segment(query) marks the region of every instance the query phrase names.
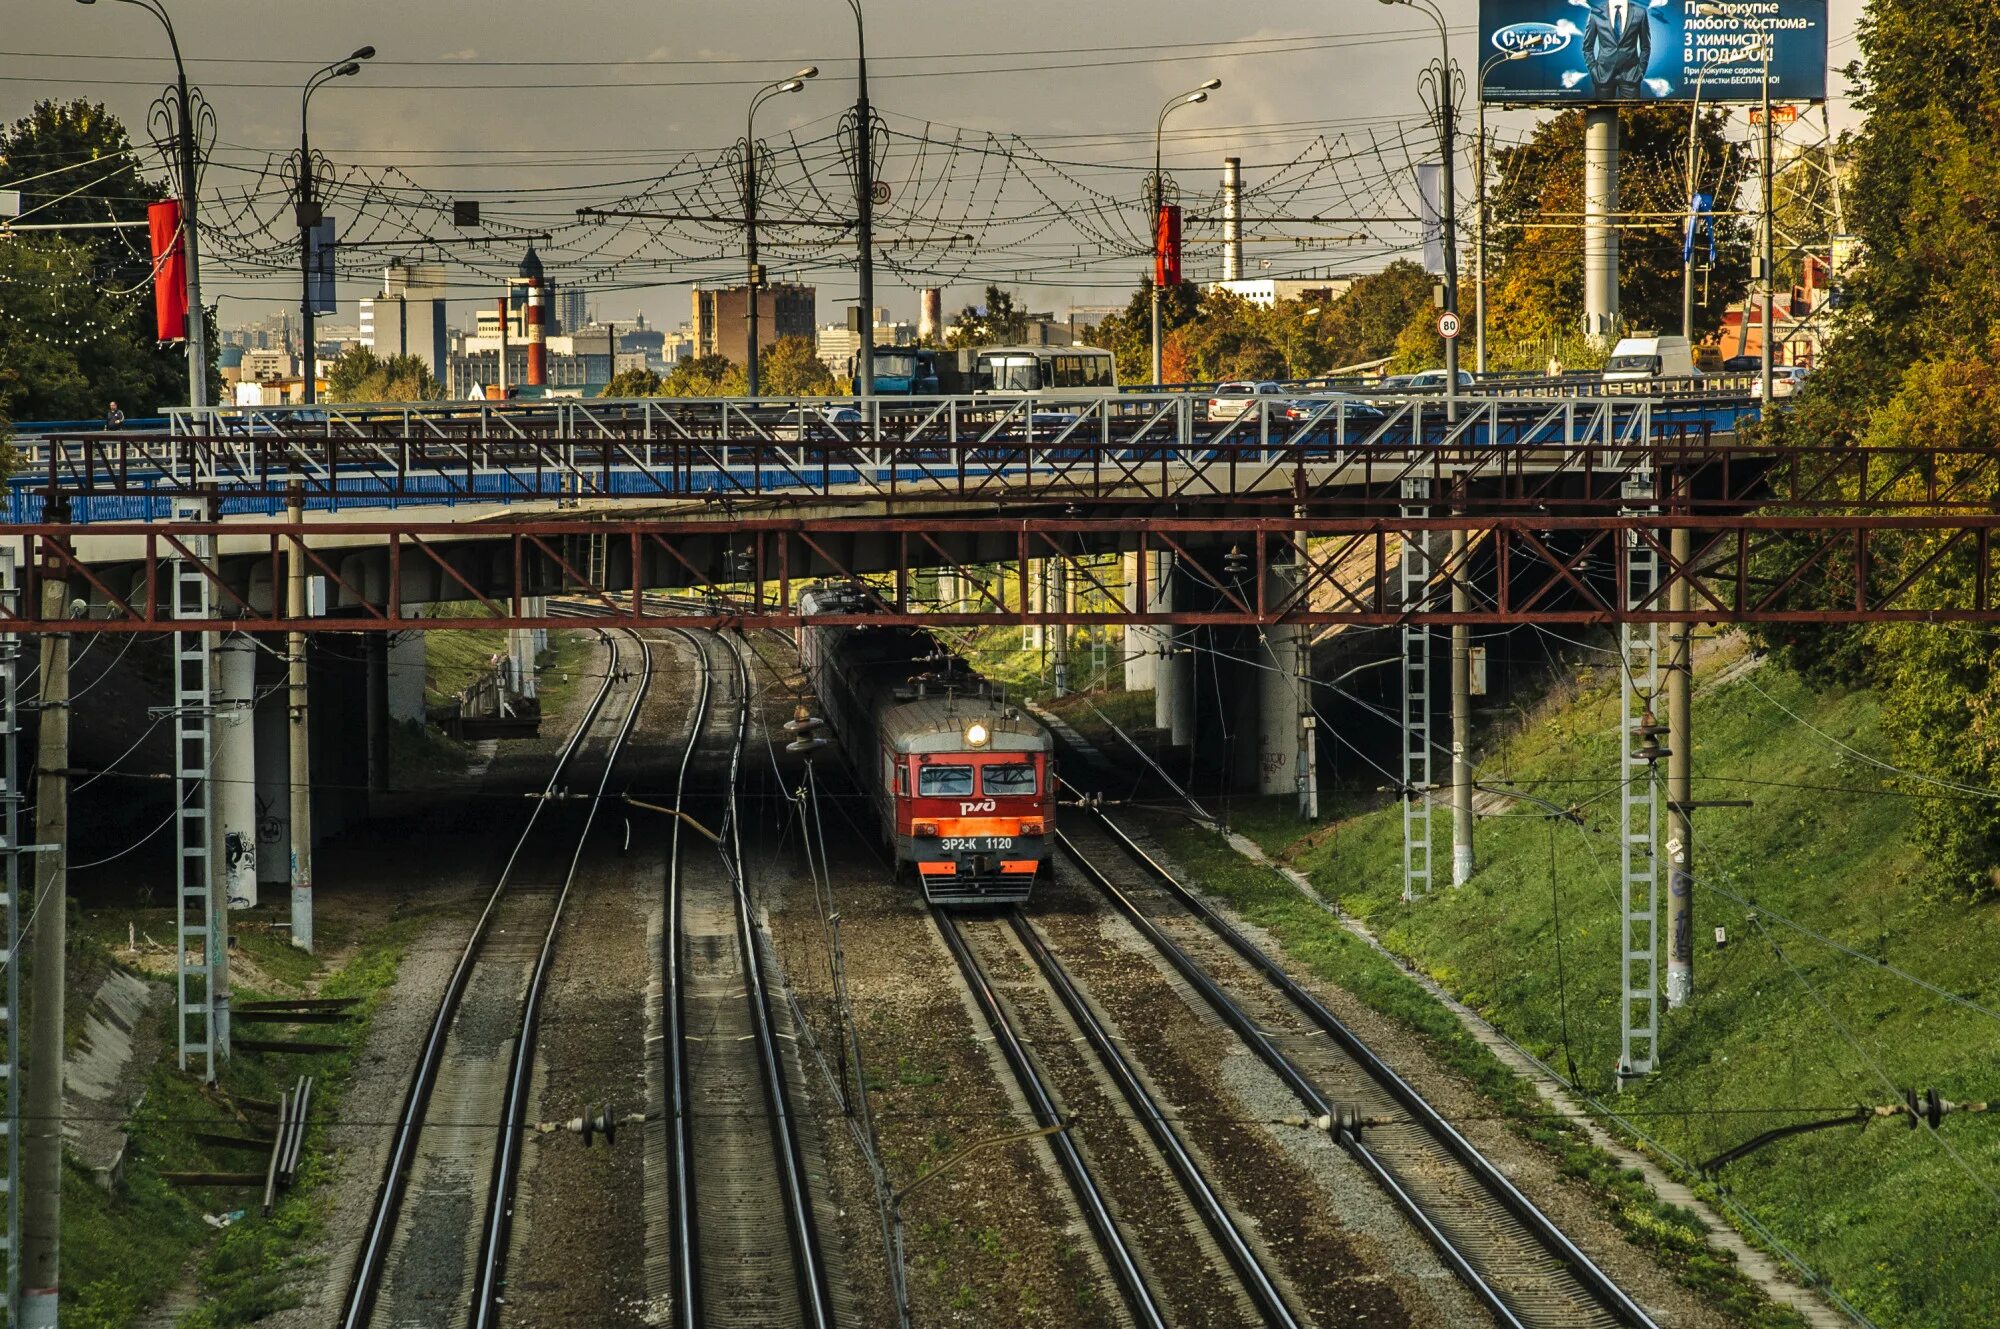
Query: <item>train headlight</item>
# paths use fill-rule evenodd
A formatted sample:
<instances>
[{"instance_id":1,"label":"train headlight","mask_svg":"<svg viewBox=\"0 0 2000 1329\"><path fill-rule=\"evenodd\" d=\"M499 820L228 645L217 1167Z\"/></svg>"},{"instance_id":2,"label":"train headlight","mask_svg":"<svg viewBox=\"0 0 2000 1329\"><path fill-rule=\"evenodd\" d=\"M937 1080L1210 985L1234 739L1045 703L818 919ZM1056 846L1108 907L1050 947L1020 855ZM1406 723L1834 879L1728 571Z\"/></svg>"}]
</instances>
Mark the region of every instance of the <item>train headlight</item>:
<instances>
[{"instance_id":1,"label":"train headlight","mask_svg":"<svg viewBox=\"0 0 2000 1329\"><path fill-rule=\"evenodd\" d=\"M976 748L984 747L990 741L990 731L985 723L978 721L974 721L967 725L963 732L964 740L969 747Z\"/></svg>"}]
</instances>

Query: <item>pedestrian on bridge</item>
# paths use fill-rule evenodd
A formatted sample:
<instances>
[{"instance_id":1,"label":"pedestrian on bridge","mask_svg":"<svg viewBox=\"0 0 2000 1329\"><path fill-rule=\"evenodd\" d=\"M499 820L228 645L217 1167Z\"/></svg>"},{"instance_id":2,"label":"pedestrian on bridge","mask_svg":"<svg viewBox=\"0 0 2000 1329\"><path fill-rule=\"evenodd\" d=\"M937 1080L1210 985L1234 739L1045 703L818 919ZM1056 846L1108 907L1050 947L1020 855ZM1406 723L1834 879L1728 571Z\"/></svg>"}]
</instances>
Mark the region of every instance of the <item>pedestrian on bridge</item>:
<instances>
[{"instance_id":1,"label":"pedestrian on bridge","mask_svg":"<svg viewBox=\"0 0 2000 1329\"><path fill-rule=\"evenodd\" d=\"M114 400L109 402L104 424L104 430L110 431L122 428L127 417Z\"/></svg>"}]
</instances>

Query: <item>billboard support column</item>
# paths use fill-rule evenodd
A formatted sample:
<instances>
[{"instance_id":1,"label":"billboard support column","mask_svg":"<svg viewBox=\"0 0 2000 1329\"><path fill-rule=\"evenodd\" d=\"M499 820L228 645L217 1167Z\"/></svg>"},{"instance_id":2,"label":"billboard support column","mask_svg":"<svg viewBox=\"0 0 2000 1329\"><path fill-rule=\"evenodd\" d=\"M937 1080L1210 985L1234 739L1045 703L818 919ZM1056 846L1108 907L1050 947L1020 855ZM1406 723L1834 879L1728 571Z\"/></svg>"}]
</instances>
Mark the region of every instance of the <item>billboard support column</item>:
<instances>
[{"instance_id":1,"label":"billboard support column","mask_svg":"<svg viewBox=\"0 0 2000 1329\"><path fill-rule=\"evenodd\" d=\"M1619 242L1614 216L1619 207L1619 122L1616 108L1595 105L1584 111L1584 335L1600 344L1615 332L1618 315Z\"/></svg>"}]
</instances>

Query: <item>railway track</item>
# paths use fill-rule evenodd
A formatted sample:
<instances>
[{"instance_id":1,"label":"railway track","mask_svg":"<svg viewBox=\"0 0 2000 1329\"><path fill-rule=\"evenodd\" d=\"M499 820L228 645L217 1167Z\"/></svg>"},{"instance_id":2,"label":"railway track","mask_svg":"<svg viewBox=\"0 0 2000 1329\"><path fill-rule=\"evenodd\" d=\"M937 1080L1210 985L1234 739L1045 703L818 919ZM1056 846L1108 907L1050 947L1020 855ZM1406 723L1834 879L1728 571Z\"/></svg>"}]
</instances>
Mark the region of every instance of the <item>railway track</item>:
<instances>
[{"instance_id":1,"label":"railway track","mask_svg":"<svg viewBox=\"0 0 2000 1329\"><path fill-rule=\"evenodd\" d=\"M1653 1329L1652 1318L1414 1089L1278 964L1228 923L1100 810L1095 821L1109 845L1154 893L1150 900L1127 872L1110 871L1089 830L1080 833L1089 853L1067 831L1056 836L1061 850L1360 1165L1379 1183L1501 1325L1513 1329L1624 1325ZM1222 966L1211 967L1193 952L1226 947ZM1236 970L1227 980L1216 975L1220 967Z\"/></svg>"},{"instance_id":2,"label":"railway track","mask_svg":"<svg viewBox=\"0 0 2000 1329\"><path fill-rule=\"evenodd\" d=\"M499 1322L512 1209L541 1000L567 900L609 781L637 721L653 673L651 653L636 632L601 632L611 656L602 683L558 756L450 977L413 1073L343 1306L341 1329L376 1325L469 1326L487 1329Z\"/></svg>"},{"instance_id":3,"label":"railway track","mask_svg":"<svg viewBox=\"0 0 2000 1329\"><path fill-rule=\"evenodd\" d=\"M668 906L664 942L665 1069L675 1323L685 1329L728 1325L766 1329L832 1329L834 1319L827 1272L820 1247L797 1124L790 1110L783 1055L773 1023L757 925L743 864L737 785L748 732L752 689L749 670L739 650L720 634L677 631L701 661L701 698L678 781L667 881ZM691 761L713 718L729 741L727 783L717 796L700 796L690 782ZM710 863L685 833L690 806L714 809L718 852ZM734 678L734 711L718 714L712 703L718 677Z\"/></svg>"},{"instance_id":4,"label":"railway track","mask_svg":"<svg viewBox=\"0 0 2000 1329\"><path fill-rule=\"evenodd\" d=\"M1199 1253L1235 1284L1225 1310L1229 1323L1297 1329L1301 1321L1145 1081L1098 1016L1092 1004L1025 914L1015 908L993 917L965 917L934 906L931 916L974 996L1040 1127L1055 1127L1063 1122L1061 1105L1046 1073L1029 1053L1015 1016L1001 999L985 958L1010 932L1049 995L1081 1035L1095 1064L1133 1118L1142 1126L1159 1163L1178 1188ZM1188 1286L1190 1270L1178 1261L1185 1253L1175 1250L1172 1269L1163 1268L1156 1236L1151 1258L1153 1278L1090 1161L1064 1128L1049 1139L1135 1324L1160 1327L1195 1313L1185 1307L1173 1319L1153 1285L1169 1275L1179 1290Z\"/></svg>"}]
</instances>

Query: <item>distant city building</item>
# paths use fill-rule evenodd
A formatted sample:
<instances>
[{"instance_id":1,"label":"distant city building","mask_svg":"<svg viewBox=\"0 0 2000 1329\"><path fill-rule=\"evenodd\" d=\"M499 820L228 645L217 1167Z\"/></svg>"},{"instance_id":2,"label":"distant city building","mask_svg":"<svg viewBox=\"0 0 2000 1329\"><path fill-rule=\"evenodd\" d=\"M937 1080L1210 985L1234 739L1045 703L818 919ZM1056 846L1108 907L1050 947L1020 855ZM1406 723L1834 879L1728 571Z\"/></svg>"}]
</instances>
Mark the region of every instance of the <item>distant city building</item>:
<instances>
[{"instance_id":1,"label":"distant city building","mask_svg":"<svg viewBox=\"0 0 2000 1329\"><path fill-rule=\"evenodd\" d=\"M242 358L239 380L253 383L290 378L296 374L296 360L290 352L282 349L255 349L246 351Z\"/></svg>"},{"instance_id":2,"label":"distant city building","mask_svg":"<svg viewBox=\"0 0 2000 1329\"><path fill-rule=\"evenodd\" d=\"M586 328L594 321L586 291L574 289L563 289L556 292L555 304L556 326L555 331L572 332Z\"/></svg>"},{"instance_id":3,"label":"distant city building","mask_svg":"<svg viewBox=\"0 0 2000 1329\"><path fill-rule=\"evenodd\" d=\"M861 333L855 326L860 309L850 308L848 324L828 324L820 326L815 337L815 354L838 378L852 377L861 344ZM873 343L878 346L913 345L917 340L917 329L911 323L893 320L885 307L874 310Z\"/></svg>"},{"instance_id":4,"label":"distant city building","mask_svg":"<svg viewBox=\"0 0 2000 1329\"><path fill-rule=\"evenodd\" d=\"M746 364L748 343L748 287L738 286L723 288L696 288L692 294L692 324L696 355L720 354L737 364ZM812 286L776 282L758 289L759 350L767 350L782 337L795 336L813 339L815 335L816 291Z\"/></svg>"},{"instance_id":5,"label":"distant city building","mask_svg":"<svg viewBox=\"0 0 2000 1329\"><path fill-rule=\"evenodd\" d=\"M1266 278L1225 281L1210 283L1207 289L1211 291L1228 291L1257 306L1268 307L1279 301L1309 301L1330 302L1341 297L1359 278L1360 274L1333 277L1301 278Z\"/></svg>"},{"instance_id":6,"label":"distant city building","mask_svg":"<svg viewBox=\"0 0 2000 1329\"><path fill-rule=\"evenodd\" d=\"M358 301L357 341L383 360L400 355L413 355L424 361L434 377L442 378L449 355L450 332L446 314L444 266L393 260L385 270L382 292L377 297Z\"/></svg>"}]
</instances>

